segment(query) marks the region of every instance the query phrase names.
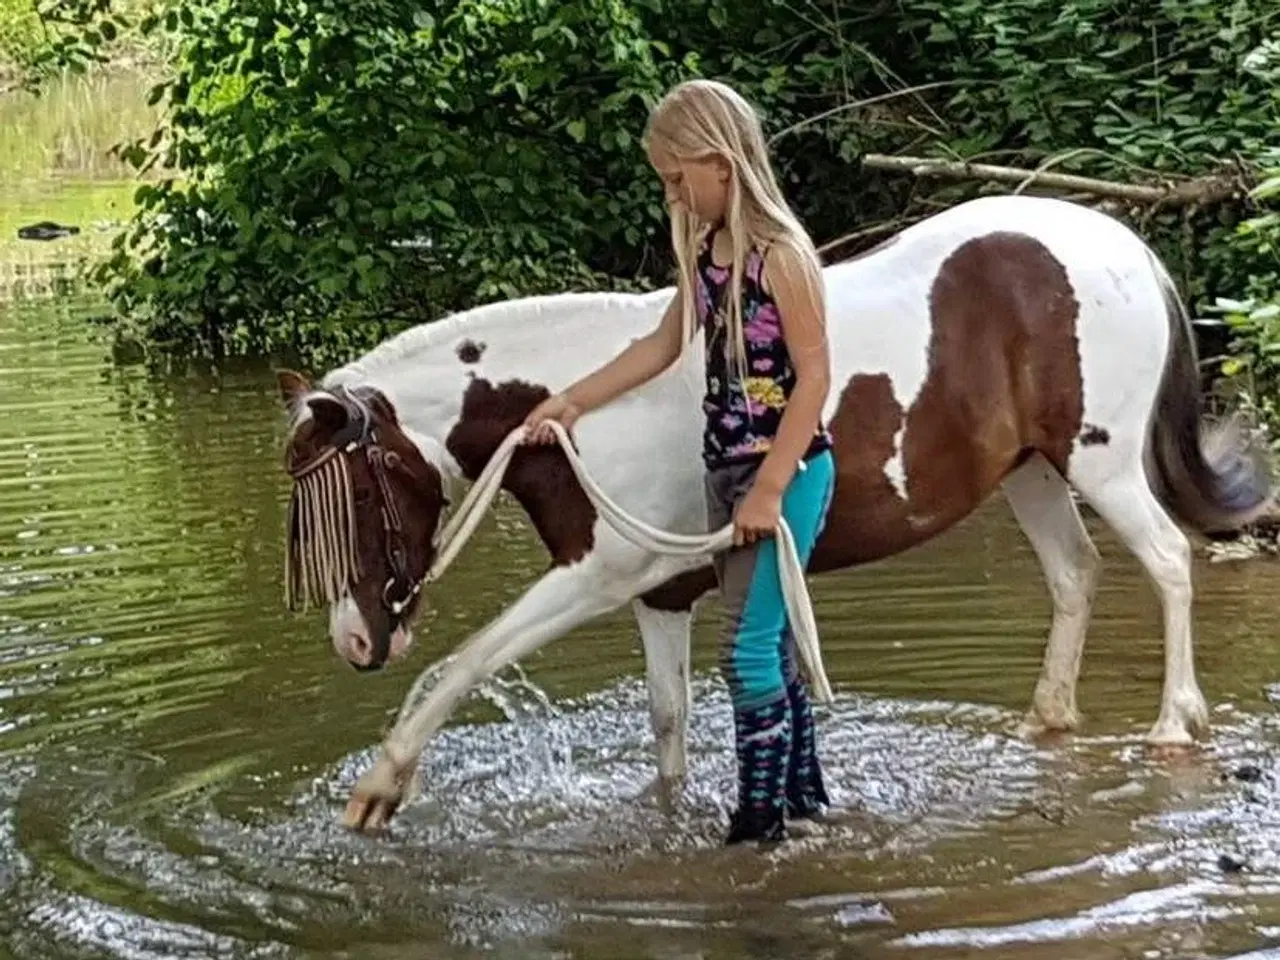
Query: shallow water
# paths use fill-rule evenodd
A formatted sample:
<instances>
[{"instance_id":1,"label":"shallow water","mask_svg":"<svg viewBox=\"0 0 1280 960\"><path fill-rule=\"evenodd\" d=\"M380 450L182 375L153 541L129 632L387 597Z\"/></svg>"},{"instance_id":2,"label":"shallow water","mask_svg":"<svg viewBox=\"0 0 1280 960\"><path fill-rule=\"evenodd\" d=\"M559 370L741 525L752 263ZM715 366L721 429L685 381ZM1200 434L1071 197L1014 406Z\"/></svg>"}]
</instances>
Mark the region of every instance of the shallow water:
<instances>
[{"instance_id":1,"label":"shallow water","mask_svg":"<svg viewBox=\"0 0 1280 960\"><path fill-rule=\"evenodd\" d=\"M683 806L669 818L638 798L654 772L638 638L626 615L586 627L524 663L528 685L510 673L468 701L428 752L422 796L381 840L346 834L334 821L416 673L519 593L544 562L517 513L492 517L437 591L411 662L376 677L359 676L332 658L322 616L285 613L280 572L286 483L279 469L280 409L268 370L162 380L105 362L76 301L0 306L0 942L14 957L567 958L1176 958L1252 956L1280 939L1280 811L1276 800L1278 571L1273 561L1198 566L1196 620L1200 679L1215 711L1213 738L1191 759L1155 760L1139 740L1156 715L1162 665L1157 604L1135 562L1091 519L1106 562L1079 694L1086 725L1079 736L1033 745L1011 736L1037 675L1050 608L1034 555L998 501L932 545L865 570L815 580L814 593L837 704L819 710L821 745L834 795L855 812L839 830L765 854L718 846L733 782L728 703L713 670L714 610L699 627L691 783Z\"/></svg>"}]
</instances>

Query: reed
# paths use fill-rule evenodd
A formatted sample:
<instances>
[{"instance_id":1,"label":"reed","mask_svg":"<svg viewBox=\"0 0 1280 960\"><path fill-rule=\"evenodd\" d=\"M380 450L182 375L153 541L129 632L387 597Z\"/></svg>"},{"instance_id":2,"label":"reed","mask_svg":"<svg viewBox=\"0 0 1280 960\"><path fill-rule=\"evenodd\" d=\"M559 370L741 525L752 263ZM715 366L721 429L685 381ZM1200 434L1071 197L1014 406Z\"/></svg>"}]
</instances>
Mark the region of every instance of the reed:
<instances>
[{"instance_id":1,"label":"reed","mask_svg":"<svg viewBox=\"0 0 1280 960\"><path fill-rule=\"evenodd\" d=\"M68 73L52 79L38 97L19 88L0 95L0 181L71 176L78 178L117 179L133 175L131 167L110 153L112 146L151 133L161 117L159 109L147 105L147 93L155 80L137 68L108 67L81 74Z\"/></svg>"}]
</instances>

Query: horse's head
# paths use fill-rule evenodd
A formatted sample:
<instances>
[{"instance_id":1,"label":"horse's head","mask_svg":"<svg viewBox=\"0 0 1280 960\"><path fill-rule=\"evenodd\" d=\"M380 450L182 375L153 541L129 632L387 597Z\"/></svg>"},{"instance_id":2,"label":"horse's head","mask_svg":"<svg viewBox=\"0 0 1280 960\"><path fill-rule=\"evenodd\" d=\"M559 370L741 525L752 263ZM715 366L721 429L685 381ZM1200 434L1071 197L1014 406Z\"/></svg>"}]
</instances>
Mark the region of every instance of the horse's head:
<instances>
[{"instance_id":1,"label":"horse's head","mask_svg":"<svg viewBox=\"0 0 1280 960\"><path fill-rule=\"evenodd\" d=\"M294 482L287 531L287 603L324 601L329 604L331 639L336 652L359 670L376 669L403 655L411 642L410 620L419 605L419 586L436 555L434 539L446 504L441 473L405 432L390 401L377 389L362 387L332 391L315 388L296 372L279 373L280 391L292 418L285 454L285 467Z\"/></svg>"}]
</instances>

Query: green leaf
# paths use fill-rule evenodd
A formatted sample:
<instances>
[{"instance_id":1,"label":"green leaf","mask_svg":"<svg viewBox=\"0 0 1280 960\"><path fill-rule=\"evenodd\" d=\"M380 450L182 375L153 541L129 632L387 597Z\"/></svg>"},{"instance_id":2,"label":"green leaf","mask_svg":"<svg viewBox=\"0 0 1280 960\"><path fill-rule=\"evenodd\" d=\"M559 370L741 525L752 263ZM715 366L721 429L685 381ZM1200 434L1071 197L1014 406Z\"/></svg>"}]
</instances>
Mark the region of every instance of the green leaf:
<instances>
[{"instance_id":1,"label":"green leaf","mask_svg":"<svg viewBox=\"0 0 1280 960\"><path fill-rule=\"evenodd\" d=\"M1268 177L1254 187L1251 192L1251 196L1255 199L1263 200L1272 198L1280 193L1280 174Z\"/></svg>"},{"instance_id":2,"label":"green leaf","mask_svg":"<svg viewBox=\"0 0 1280 960\"><path fill-rule=\"evenodd\" d=\"M583 120L579 119L568 122L565 128L569 135L578 143L584 143L586 136L586 125Z\"/></svg>"}]
</instances>

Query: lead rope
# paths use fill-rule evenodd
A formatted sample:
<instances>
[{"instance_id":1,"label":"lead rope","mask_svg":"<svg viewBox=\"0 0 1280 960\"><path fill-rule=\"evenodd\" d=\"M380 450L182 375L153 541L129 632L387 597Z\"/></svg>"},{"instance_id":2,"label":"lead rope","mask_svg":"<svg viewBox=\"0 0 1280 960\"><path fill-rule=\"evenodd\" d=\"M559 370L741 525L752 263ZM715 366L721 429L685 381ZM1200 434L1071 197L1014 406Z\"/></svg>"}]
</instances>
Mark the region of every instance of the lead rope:
<instances>
[{"instance_id":1,"label":"lead rope","mask_svg":"<svg viewBox=\"0 0 1280 960\"><path fill-rule=\"evenodd\" d=\"M710 556L733 545L733 523L705 535L686 535L660 530L625 512L591 478L562 424L548 420L575 474L593 504L618 534L640 548L661 555L691 557ZM780 547L779 565L782 594L803 667L818 702L831 703L833 696L823 663L811 601L794 538L785 520L780 517L776 532ZM461 504L440 535L441 549L424 579L428 583L438 580L476 530L484 514L500 489L501 479L515 451L527 432L523 424L508 434L468 492ZM415 698L423 676L406 699L405 709Z\"/></svg>"},{"instance_id":2,"label":"lead rope","mask_svg":"<svg viewBox=\"0 0 1280 960\"><path fill-rule=\"evenodd\" d=\"M416 769L424 743L423 720L427 705L418 701L424 688L440 675L442 668L459 657L483 665L487 631L481 631L452 653L423 670L404 699L394 727L383 740L381 758L363 778L389 796L395 792L395 777ZM684 535L662 531L626 513L603 492L586 471L564 427L556 421L548 421L575 474L592 503L618 533L639 548L658 554L689 557L710 556L730 546L733 541L733 524L704 535ZM785 605L800 657L800 665L811 685L815 702L830 703L834 699L822 660L812 605L792 533L782 517L775 532L780 545L779 558L780 581ZM504 439L439 535L440 551L423 580L428 583L438 580L473 534L499 490L502 476L527 431L520 425ZM419 788L417 776L409 775L404 787L404 801L414 800Z\"/></svg>"}]
</instances>

